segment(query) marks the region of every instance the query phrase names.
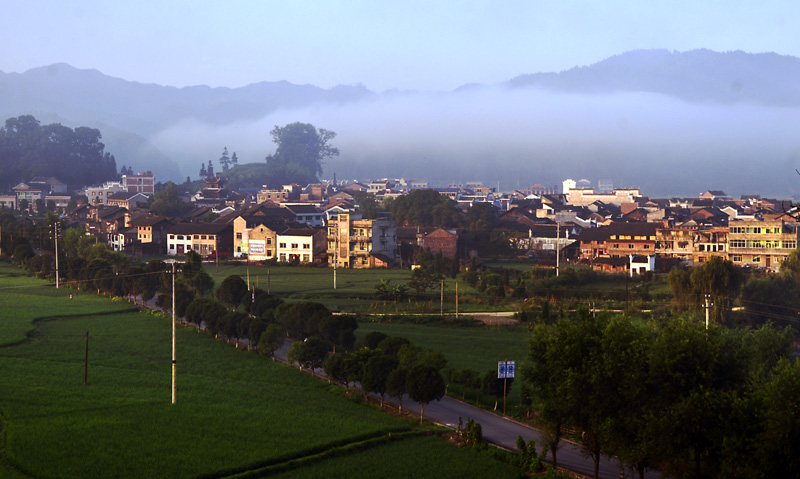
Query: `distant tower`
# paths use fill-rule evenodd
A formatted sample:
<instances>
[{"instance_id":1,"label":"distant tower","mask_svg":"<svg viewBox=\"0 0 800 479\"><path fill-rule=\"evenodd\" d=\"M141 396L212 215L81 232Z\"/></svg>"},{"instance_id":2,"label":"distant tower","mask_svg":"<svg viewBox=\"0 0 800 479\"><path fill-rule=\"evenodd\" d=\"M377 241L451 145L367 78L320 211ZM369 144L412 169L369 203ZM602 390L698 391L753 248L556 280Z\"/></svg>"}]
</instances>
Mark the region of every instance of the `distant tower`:
<instances>
[{"instance_id":1,"label":"distant tower","mask_svg":"<svg viewBox=\"0 0 800 479\"><path fill-rule=\"evenodd\" d=\"M565 179L562 183L562 194L568 194L570 189L575 189L576 187L576 181L570 178L571 179Z\"/></svg>"}]
</instances>

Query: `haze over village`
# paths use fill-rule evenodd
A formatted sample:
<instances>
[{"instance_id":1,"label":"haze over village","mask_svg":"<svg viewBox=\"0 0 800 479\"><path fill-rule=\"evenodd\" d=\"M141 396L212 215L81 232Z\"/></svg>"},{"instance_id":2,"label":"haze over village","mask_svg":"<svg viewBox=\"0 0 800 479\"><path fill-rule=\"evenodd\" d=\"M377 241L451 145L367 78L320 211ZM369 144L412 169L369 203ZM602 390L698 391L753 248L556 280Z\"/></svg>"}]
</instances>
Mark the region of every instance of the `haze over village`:
<instances>
[{"instance_id":1,"label":"haze over village","mask_svg":"<svg viewBox=\"0 0 800 479\"><path fill-rule=\"evenodd\" d=\"M0 478L121 477L471 477L760 479L800 476L800 247L800 12L793 3L774 0L753 4L646 2L352 2L112 2L46 0L9 4L0 18L0 400Z\"/></svg>"}]
</instances>

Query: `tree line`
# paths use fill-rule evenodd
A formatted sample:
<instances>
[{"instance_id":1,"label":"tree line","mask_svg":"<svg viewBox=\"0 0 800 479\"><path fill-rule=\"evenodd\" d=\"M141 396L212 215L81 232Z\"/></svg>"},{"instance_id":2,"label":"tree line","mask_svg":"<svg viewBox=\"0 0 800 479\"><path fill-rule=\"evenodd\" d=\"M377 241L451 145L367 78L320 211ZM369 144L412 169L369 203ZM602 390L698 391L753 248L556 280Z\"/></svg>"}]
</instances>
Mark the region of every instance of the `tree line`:
<instances>
[{"instance_id":1,"label":"tree line","mask_svg":"<svg viewBox=\"0 0 800 479\"><path fill-rule=\"evenodd\" d=\"M105 146L101 141L102 136L99 130L86 127L70 128L57 123L42 126L32 115L25 115L7 119L4 126L0 129L0 184L10 187L36 176L52 176L69 185L89 185L118 178L114 156L105 151Z\"/></svg>"}]
</instances>

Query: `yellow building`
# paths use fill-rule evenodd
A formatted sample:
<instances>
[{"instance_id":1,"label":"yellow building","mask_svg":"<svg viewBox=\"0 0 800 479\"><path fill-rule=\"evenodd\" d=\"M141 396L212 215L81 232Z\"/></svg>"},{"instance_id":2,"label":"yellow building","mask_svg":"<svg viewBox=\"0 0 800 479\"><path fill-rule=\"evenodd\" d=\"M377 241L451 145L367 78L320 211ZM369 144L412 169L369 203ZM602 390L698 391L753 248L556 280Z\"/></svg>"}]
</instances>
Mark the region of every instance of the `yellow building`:
<instances>
[{"instance_id":1,"label":"yellow building","mask_svg":"<svg viewBox=\"0 0 800 479\"><path fill-rule=\"evenodd\" d=\"M361 214L339 213L337 218L328 222L328 244L327 251L329 264L341 267L356 268L369 268L390 266L396 259L396 228L393 221L385 219L364 220L359 218Z\"/></svg>"}]
</instances>

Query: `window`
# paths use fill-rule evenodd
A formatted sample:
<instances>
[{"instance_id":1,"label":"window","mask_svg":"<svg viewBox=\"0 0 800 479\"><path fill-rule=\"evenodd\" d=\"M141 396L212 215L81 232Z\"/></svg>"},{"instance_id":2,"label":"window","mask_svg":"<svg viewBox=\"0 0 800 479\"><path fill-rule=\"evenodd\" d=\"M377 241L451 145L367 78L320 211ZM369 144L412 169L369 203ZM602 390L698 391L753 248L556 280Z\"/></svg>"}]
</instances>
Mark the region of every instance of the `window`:
<instances>
[{"instance_id":1,"label":"window","mask_svg":"<svg viewBox=\"0 0 800 479\"><path fill-rule=\"evenodd\" d=\"M752 258L752 263L760 263L760 256L756 255L755 254Z\"/></svg>"},{"instance_id":2,"label":"window","mask_svg":"<svg viewBox=\"0 0 800 479\"><path fill-rule=\"evenodd\" d=\"M280 243L279 246L279 248L286 248L286 243ZM286 256L284 255L283 255L281 256Z\"/></svg>"},{"instance_id":3,"label":"window","mask_svg":"<svg viewBox=\"0 0 800 479\"><path fill-rule=\"evenodd\" d=\"M173 250L175 249L175 244L170 244L170 249Z\"/></svg>"},{"instance_id":4,"label":"window","mask_svg":"<svg viewBox=\"0 0 800 479\"><path fill-rule=\"evenodd\" d=\"M271 238L267 238L266 240L266 244L269 245L273 244L272 243L272 239Z\"/></svg>"},{"instance_id":5,"label":"window","mask_svg":"<svg viewBox=\"0 0 800 479\"><path fill-rule=\"evenodd\" d=\"M730 245L728 245L732 248L744 248L746 244L745 240L730 240Z\"/></svg>"},{"instance_id":6,"label":"window","mask_svg":"<svg viewBox=\"0 0 800 479\"><path fill-rule=\"evenodd\" d=\"M241 232L237 232L236 235L236 239L237 239L241 240L242 238L242 234Z\"/></svg>"},{"instance_id":7,"label":"window","mask_svg":"<svg viewBox=\"0 0 800 479\"><path fill-rule=\"evenodd\" d=\"M631 249L635 248L634 247L634 244L628 244L628 248Z\"/></svg>"},{"instance_id":8,"label":"window","mask_svg":"<svg viewBox=\"0 0 800 479\"><path fill-rule=\"evenodd\" d=\"M292 249L298 249L298 244L296 243L292 243L291 246Z\"/></svg>"},{"instance_id":9,"label":"window","mask_svg":"<svg viewBox=\"0 0 800 479\"><path fill-rule=\"evenodd\" d=\"M182 240L184 239L183 235L178 235L177 238L178 240Z\"/></svg>"},{"instance_id":10,"label":"window","mask_svg":"<svg viewBox=\"0 0 800 479\"><path fill-rule=\"evenodd\" d=\"M303 245L303 249L310 249L310 248L311 245L307 243L304 244Z\"/></svg>"},{"instance_id":11,"label":"window","mask_svg":"<svg viewBox=\"0 0 800 479\"><path fill-rule=\"evenodd\" d=\"M193 239L198 240L200 239L200 235L195 235L194 234Z\"/></svg>"},{"instance_id":12,"label":"window","mask_svg":"<svg viewBox=\"0 0 800 479\"><path fill-rule=\"evenodd\" d=\"M308 254L303 254L302 257L302 261L305 262L309 262L310 260L310 255Z\"/></svg>"},{"instance_id":13,"label":"window","mask_svg":"<svg viewBox=\"0 0 800 479\"><path fill-rule=\"evenodd\" d=\"M644 245L644 249L649 249L650 247L650 245L646 244Z\"/></svg>"},{"instance_id":14,"label":"window","mask_svg":"<svg viewBox=\"0 0 800 479\"><path fill-rule=\"evenodd\" d=\"M731 260L734 262L742 262L742 255L731 255Z\"/></svg>"}]
</instances>

